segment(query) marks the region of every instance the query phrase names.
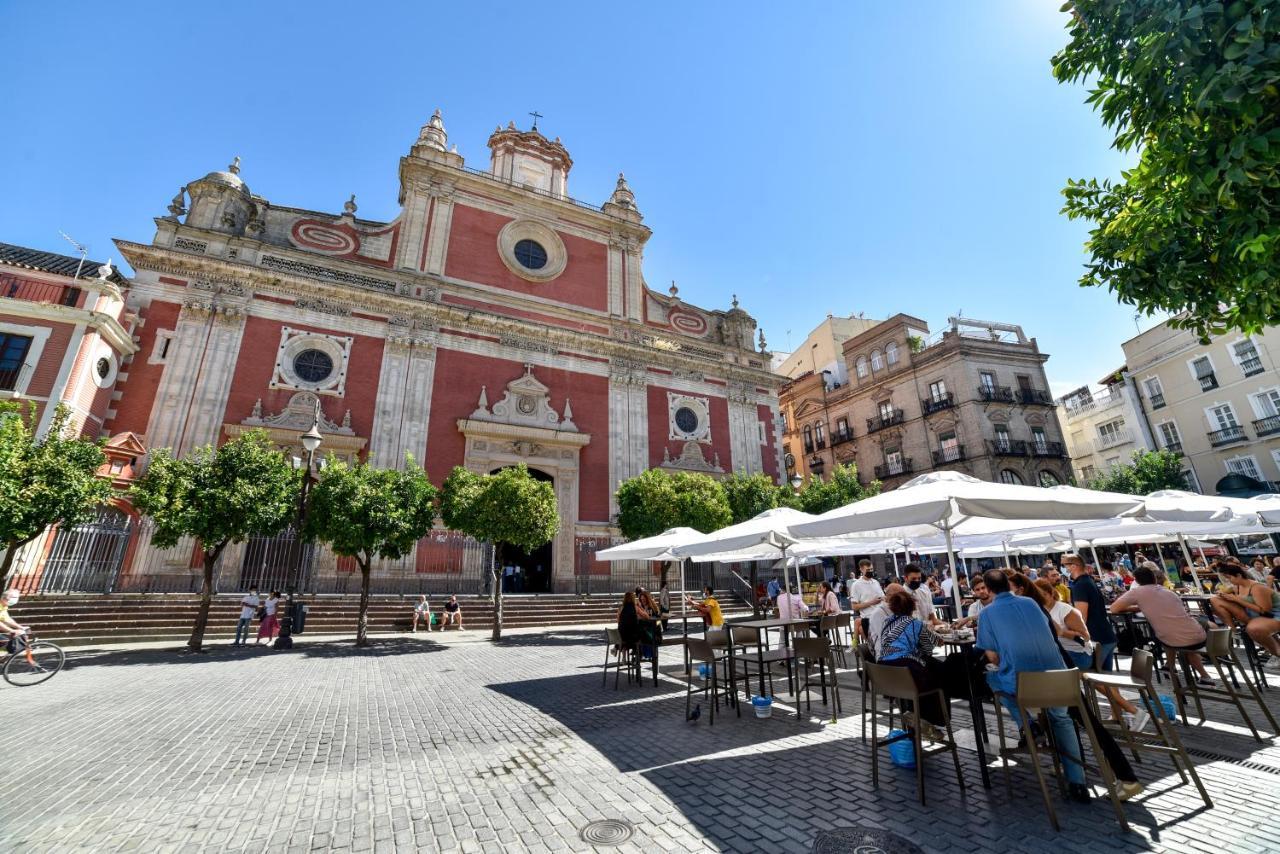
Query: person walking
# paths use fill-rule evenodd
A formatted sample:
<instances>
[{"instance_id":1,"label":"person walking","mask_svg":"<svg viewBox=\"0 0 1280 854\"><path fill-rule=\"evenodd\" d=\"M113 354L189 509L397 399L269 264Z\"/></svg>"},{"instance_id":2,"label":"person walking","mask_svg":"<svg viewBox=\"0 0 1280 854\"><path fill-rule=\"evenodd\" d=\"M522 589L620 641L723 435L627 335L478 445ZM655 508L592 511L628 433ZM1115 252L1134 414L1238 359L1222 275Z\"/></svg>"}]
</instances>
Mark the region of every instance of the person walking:
<instances>
[{"instance_id":1,"label":"person walking","mask_svg":"<svg viewBox=\"0 0 1280 854\"><path fill-rule=\"evenodd\" d=\"M260 644L265 635L269 642L274 639L278 628L278 619L276 613L280 597L280 592L273 590L267 599L262 605L263 615L259 627L255 644Z\"/></svg>"},{"instance_id":2,"label":"person walking","mask_svg":"<svg viewBox=\"0 0 1280 854\"><path fill-rule=\"evenodd\" d=\"M432 631L432 615L427 595L423 594L415 607L413 612L412 631L416 634L419 620L424 620L427 632Z\"/></svg>"},{"instance_id":3,"label":"person walking","mask_svg":"<svg viewBox=\"0 0 1280 854\"><path fill-rule=\"evenodd\" d=\"M260 598L258 594L256 585L252 585L247 593L242 599L240 603L242 607L238 622L233 646L243 646L247 640L250 625L260 605Z\"/></svg>"}]
</instances>

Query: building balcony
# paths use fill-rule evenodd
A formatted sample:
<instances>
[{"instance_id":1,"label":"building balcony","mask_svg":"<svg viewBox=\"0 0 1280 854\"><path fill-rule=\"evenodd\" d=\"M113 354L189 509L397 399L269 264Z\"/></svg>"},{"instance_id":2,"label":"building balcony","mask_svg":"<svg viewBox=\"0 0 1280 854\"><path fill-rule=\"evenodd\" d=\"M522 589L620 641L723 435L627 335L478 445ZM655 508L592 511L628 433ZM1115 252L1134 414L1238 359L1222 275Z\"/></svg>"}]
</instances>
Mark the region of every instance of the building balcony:
<instances>
[{"instance_id":1,"label":"building balcony","mask_svg":"<svg viewBox=\"0 0 1280 854\"><path fill-rule=\"evenodd\" d=\"M963 445L957 445L936 450L932 452L933 461L934 467L960 462L965 460L965 454Z\"/></svg>"},{"instance_id":2,"label":"building balcony","mask_svg":"<svg viewBox=\"0 0 1280 854\"><path fill-rule=\"evenodd\" d=\"M1255 420L1252 422L1255 432L1259 438L1275 434L1280 433L1280 415Z\"/></svg>"},{"instance_id":3,"label":"building balcony","mask_svg":"<svg viewBox=\"0 0 1280 854\"><path fill-rule=\"evenodd\" d=\"M78 306L83 291L78 287L54 283L33 281L6 274L0 276L0 297L22 301L73 307Z\"/></svg>"},{"instance_id":4,"label":"building balcony","mask_svg":"<svg viewBox=\"0 0 1280 854\"><path fill-rule=\"evenodd\" d=\"M988 440L988 445L990 453L995 456L1012 456L1023 457L1027 456L1028 450L1028 445L1026 441L1022 440L998 440Z\"/></svg>"},{"instance_id":5,"label":"building balcony","mask_svg":"<svg viewBox=\"0 0 1280 854\"><path fill-rule=\"evenodd\" d=\"M1071 405L1065 407L1067 417L1071 418L1090 413L1096 413L1111 408L1120 406L1124 404L1125 398L1123 393L1113 391L1106 394L1101 394L1087 401Z\"/></svg>"},{"instance_id":6,"label":"building balcony","mask_svg":"<svg viewBox=\"0 0 1280 854\"><path fill-rule=\"evenodd\" d=\"M819 450L824 449L828 446L825 438L817 438L814 443L814 447Z\"/></svg>"},{"instance_id":7,"label":"building balcony","mask_svg":"<svg viewBox=\"0 0 1280 854\"><path fill-rule=\"evenodd\" d=\"M1219 384L1213 371L1206 374L1198 376L1198 378L1202 392L1206 392L1217 388Z\"/></svg>"},{"instance_id":8,"label":"building balcony","mask_svg":"<svg viewBox=\"0 0 1280 854\"><path fill-rule=\"evenodd\" d=\"M1243 427L1238 425L1235 425L1207 433L1211 446L1215 447L1219 447L1247 440L1247 436Z\"/></svg>"},{"instance_id":9,"label":"building balcony","mask_svg":"<svg viewBox=\"0 0 1280 854\"><path fill-rule=\"evenodd\" d=\"M1055 404L1050 394L1046 391L1038 389L1027 388L1023 389L1021 387L1018 391L1018 401L1024 405L1033 405L1054 406Z\"/></svg>"},{"instance_id":10,"label":"building balcony","mask_svg":"<svg viewBox=\"0 0 1280 854\"><path fill-rule=\"evenodd\" d=\"M804 442L803 445L804 451L806 454L810 454L814 452L814 444L811 442Z\"/></svg>"},{"instance_id":11,"label":"building balcony","mask_svg":"<svg viewBox=\"0 0 1280 854\"><path fill-rule=\"evenodd\" d=\"M1066 456L1064 444L1060 442L1031 442L1031 449L1032 455L1036 457L1061 458Z\"/></svg>"},{"instance_id":12,"label":"building balcony","mask_svg":"<svg viewBox=\"0 0 1280 854\"><path fill-rule=\"evenodd\" d=\"M1149 401L1153 410L1163 408L1166 404L1163 394L1150 394L1148 398Z\"/></svg>"},{"instance_id":13,"label":"building balcony","mask_svg":"<svg viewBox=\"0 0 1280 854\"><path fill-rule=\"evenodd\" d=\"M1175 442L1167 442L1163 449L1164 450L1175 453L1182 453L1183 447L1181 441Z\"/></svg>"},{"instance_id":14,"label":"building balcony","mask_svg":"<svg viewBox=\"0 0 1280 854\"><path fill-rule=\"evenodd\" d=\"M867 419L867 429L868 433L873 433L889 427L904 423L904 411L900 409L894 409L889 414Z\"/></svg>"},{"instance_id":15,"label":"building balcony","mask_svg":"<svg viewBox=\"0 0 1280 854\"><path fill-rule=\"evenodd\" d=\"M1256 356L1244 360L1239 364L1245 378L1264 372L1264 367L1260 358Z\"/></svg>"},{"instance_id":16,"label":"building balcony","mask_svg":"<svg viewBox=\"0 0 1280 854\"><path fill-rule=\"evenodd\" d=\"M922 399L921 404L922 415L928 416L936 412L954 407L954 396L948 392L936 397Z\"/></svg>"},{"instance_id":17,"label":"building balcony","mask_svg":"<svg viewBox=\"0 0 1280 854\"><path fill-rule=\"evenodd\" d=\"M848 442L852 441L854 437L852 431L841 431L837 430L832 435L830 444L834 447Z\"/></svg>"},{"instance_id":18,"label":"building balcony","mask_svg":"<svg viewBox=\"0 0 1280 854\"><path fill-rule=\"evenodd\" d=\"M1132 436L1128 430L1120 430L1105 435L1101 435L1093 443L1095 451L1099 452L1133 442Z\"/></svg>"},{"instance_id":19,"label":"building balcony","mask_svg":"<svg viewBox=\"0 0 1280 854\"><path fill-rule=\"evenodd\" d=\"M979 398L984 402L1014 403L1015 399L1013 391L1010 387L1002 386L992 386L980 385L978 388Z\"/></svg>"},{"instance_id":20,"label":"building balcony","mask_svg":"<svg viewBox=\"0 0 1280 854\"><path fill-rule=\"evenodd\" d=\"M911 474L913 473L912 459L904 459L898 462L881 464L875 467L875 477L880 480L884 480Z\"/></svg>"}]
</instances>

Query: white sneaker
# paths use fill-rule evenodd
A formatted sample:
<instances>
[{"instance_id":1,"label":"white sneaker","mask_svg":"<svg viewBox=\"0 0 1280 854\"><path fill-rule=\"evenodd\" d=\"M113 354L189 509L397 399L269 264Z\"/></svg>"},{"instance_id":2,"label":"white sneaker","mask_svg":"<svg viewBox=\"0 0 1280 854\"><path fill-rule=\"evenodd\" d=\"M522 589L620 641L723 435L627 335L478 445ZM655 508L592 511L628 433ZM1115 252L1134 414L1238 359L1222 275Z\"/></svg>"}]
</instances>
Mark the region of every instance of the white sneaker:
<instances>
[{"instance_id":1,"label":"white sneaker","mask_svg":"<svg viewBox=\"0 0 1280 854\"><path fill-rule=\"evenodd\" d=\"M1280 673L1280 656L1273 656L1267 660L1263 665L1263 671L1270 673Z\"/></svg>"},{"instance_id":2,"label":"white sneaker","mask_svg":"<svg viewBox=\"0 0 1280 854\"><path fill-rule=\"evenodd\" d=\"M1138 708L1133 714L1131 719L1130 728L1134 731L1142 731L1151 720L1151 715L1149 711L1144 708Z\"/></svg>"},{"instance_id":3,"label":"white sneaker","mask_svg":"<svg viewBox=\"0 0 1280 854\"><path fill-rule=\"evenodd\" d=\"M1145 786L1138 781L1126 782L1117 780L1115 789L1118 800L1125 802L1144 791Z\"/></svg>"}]
</instances>

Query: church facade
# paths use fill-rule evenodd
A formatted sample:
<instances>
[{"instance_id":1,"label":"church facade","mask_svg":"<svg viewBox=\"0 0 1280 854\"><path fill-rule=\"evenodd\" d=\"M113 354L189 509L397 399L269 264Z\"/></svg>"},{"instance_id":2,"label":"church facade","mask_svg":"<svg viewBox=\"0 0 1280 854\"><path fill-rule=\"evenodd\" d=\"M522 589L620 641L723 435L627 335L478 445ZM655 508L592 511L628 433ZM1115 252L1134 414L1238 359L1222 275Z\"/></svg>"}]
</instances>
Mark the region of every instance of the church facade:
<instances>
[{"instance_id":1,"label":"church facade","mask_svg":"<svg viewBox=\"0 0 1280 854\"><path fill-rule=\"evenodd\" d=\"M267 429L282 448L296 447L319 402L323 453L385 467L422 465L438 485L457 464L484 473L521 462L554 485L563 525L553 543L536 558L544 590L572 590L575 574L609 572L591 554L616 538L614 494L620 482L653 467L721 474L733 471L780 473L776 378L755 321L733 300L728 309L705 309L646 286L642 261L649 232L625 178L599 207L568 195L572 159L560 140L510 125L491 134L486 168L472 168L449 142L438 110L399 163L399 214L388 222L360 218L354 196L337 213L302 210L253 194L237 162L183 186L149 244L116 241L135 273L125 293L135 352L123 358L104 425L104 436L130 435L148 450L170 448L180 455L255 428ZM154 550L140 526L125 571L181 574L192 565L192 549ZM378 572L414 576L457 571L429 536L410 557ZM312 570L321 577L350 569L321 551ZM233 566L258 560L242 547L222 560Z\"/></svg>"}]
</instances>

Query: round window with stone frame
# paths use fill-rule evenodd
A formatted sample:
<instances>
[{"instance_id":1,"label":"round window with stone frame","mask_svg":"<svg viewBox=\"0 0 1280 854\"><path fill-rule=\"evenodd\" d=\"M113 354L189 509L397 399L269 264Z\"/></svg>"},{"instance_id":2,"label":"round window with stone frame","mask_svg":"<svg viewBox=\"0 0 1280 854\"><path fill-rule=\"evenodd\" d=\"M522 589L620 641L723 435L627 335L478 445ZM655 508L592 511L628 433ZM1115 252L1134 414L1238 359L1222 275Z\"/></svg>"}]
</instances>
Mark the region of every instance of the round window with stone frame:
<instances>
[{"instance_id":1,"label":"round window with stone frame","mask_svg":"<svg viewBox=\"0 0 1280 854\"><path fill-rule=\"evenodd\" d=\"M558 232L547 224L531 219L517 219L506 224L498 234L497 246L499 257L507 268L521 278L534 282L545 282L553 280L565 270L568 260L568 254L564 242Z\"/></svg>"},{"instance_id":2,"label":"round window with stone frame","mask_svg":"<svg viewBox=\"0 0 1280 854\"><path fill-rule=\"evenodd\" d=\"M700 420L698 414L691 408L687 406L682 406L676 410L674 417L675 423L678 429L683 433L692 435L697 433L700 425Z\"/></svg>"},{"instance_id":3,"label":"round window with stone frame","mask_svg":"<svg viewBox=\"0 0 1280 854\"><path fill-rule=\"evenodd\" d=\"M302 380L308 383L319 384L324 382L332 376L334 368L334 363L332 357L324 351L314 348L309 348L297 354L293 360L293 371Z\"/></svg>"},{"instance_id":4,"label":"round window with stone frame","mask_svg":"<svg viewBox=\"0 0 1280 854\"><path fill-rule=\"evenodd\" d=\"M520 240L516 243L513 251L517 261L526 268L530 270L541 270L546 266L548 259L547 252L541 244L534 240L526 238Z\"/></svg>"}]
</instances>

